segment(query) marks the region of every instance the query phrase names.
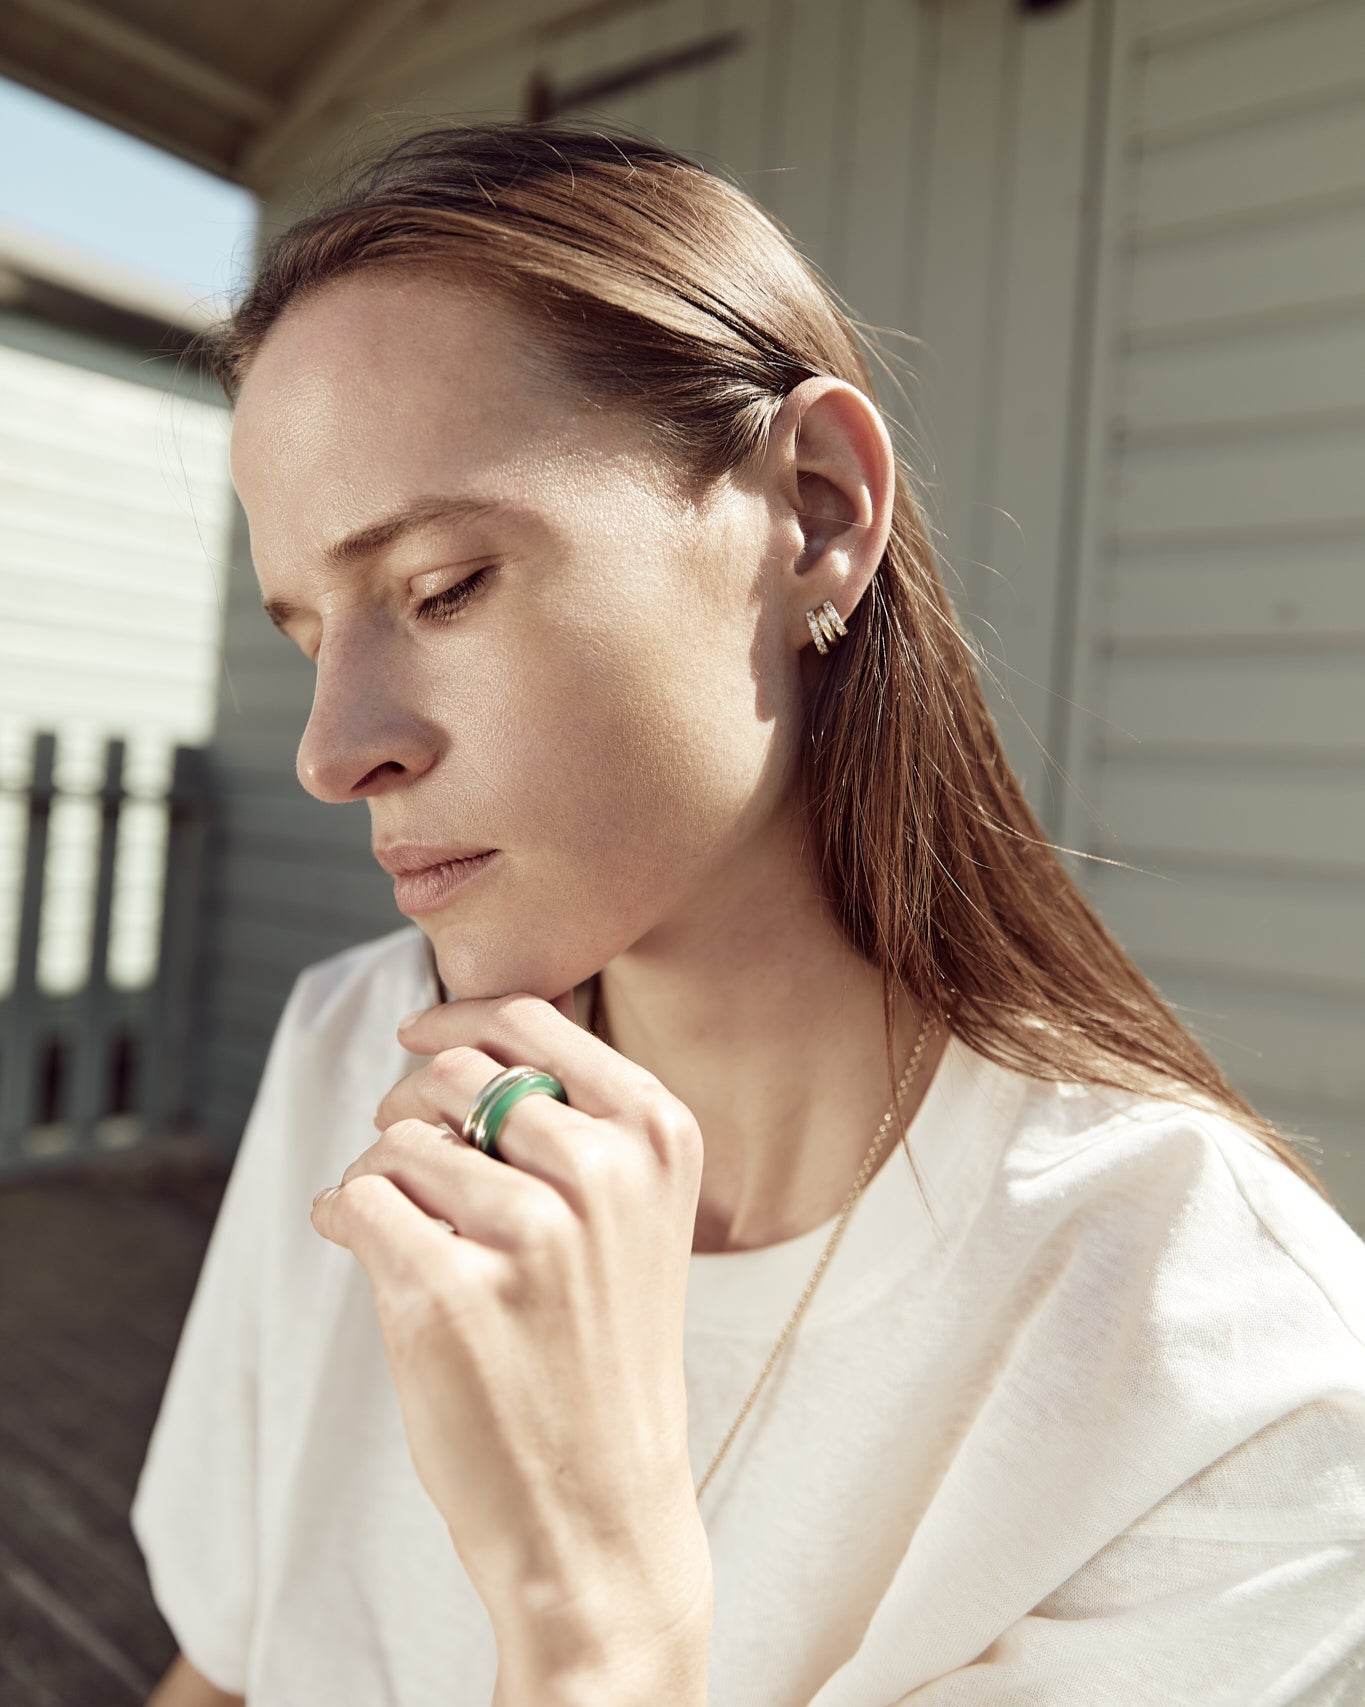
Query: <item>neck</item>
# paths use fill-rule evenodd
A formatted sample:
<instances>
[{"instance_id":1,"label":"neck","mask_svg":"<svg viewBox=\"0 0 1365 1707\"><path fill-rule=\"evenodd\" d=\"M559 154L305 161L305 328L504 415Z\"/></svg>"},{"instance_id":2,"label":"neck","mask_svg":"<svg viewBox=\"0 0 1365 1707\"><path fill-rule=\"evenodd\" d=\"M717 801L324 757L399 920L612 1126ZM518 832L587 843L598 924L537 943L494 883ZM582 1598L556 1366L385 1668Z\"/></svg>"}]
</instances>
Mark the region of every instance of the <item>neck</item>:
<instances>
[{"instance_id":1,"label":"neck","mask_svg":"<svg viewBox=\"0 0 1365 1707\"><path fill-rule=\"evenodd\" d=\"M880 972L853 949L815 893L792 868L776 883L770 862L763 872L707 885L707 895L688 898L685 926L663 927L615 958L574 993L579 1022L590 1025L594 995L599 999L598 1025L612 1047L653 1074L694 1113L702 1132L705 1157L692 1250L700 1253L756 1248L798 1236L831 1220L841 1209L890 1103ZM947 1032L932 1026L902 1103L906 1123L914 1116L947 1042ZM896 1019L896 1077L908 1063L923 1018L920 1005L908 1003ZM893 1119L877 1160L883 1166L895 1149L901 1128Z\"/></svg>"}]
</instances>

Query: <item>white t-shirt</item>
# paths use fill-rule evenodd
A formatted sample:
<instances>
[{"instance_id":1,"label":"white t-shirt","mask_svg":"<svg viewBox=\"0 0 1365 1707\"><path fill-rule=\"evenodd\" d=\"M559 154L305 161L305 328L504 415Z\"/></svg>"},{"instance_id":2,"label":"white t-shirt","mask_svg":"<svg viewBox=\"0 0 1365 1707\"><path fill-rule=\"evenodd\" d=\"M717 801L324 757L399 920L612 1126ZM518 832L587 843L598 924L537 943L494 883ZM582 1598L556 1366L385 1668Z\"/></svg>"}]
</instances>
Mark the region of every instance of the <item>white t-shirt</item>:
<instances>
[{"instance_id":1,"label":"white t-shirt","mask_svg":"<svg viewBox=\"0 0 1365 1707\"><path fill-rule=\"evenodd\" d=\"M944 1235L936 1239L900 1146L871 1180L797 1329L701 1501L716 1577L709 1702L722 1707L1273 1707L1365 1703L1365 1244L1313 1190L1224 1117L1078 1084L1050 1085L1000 1068L952 1039L908 1134ZM435 998L426 938L408 925L305 970L281 1019L186 1319L130 1515L157 1603L188 1658L215 1684L263 1707L489 1707L497 1663L490 1621L412 1467L365 1270L310 1226L311 1197L374 1141L373 1113L384 1092L421 1062L396 1044L396 1021ZM774 1247L691 1256L684 1346L694 1479L700 1479L763 1366L832 1230L834 1221Z\"/></svg>"}]
</instances>

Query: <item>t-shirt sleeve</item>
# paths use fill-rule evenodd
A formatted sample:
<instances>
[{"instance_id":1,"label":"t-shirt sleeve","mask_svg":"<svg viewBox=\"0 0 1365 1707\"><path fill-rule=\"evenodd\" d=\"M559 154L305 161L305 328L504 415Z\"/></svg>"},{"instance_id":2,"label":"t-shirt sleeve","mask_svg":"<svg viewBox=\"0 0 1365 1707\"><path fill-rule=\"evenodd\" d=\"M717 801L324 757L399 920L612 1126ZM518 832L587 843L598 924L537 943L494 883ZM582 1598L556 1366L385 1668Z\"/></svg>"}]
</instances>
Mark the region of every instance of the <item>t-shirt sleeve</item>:
<instances>
[{"instance_id":1,"label":"t-shirt sleeve","mask_svg":"<svg viewBox=\"0 0 1365 1707\"><path fill-rule=\"evenodd\" d=\"M130 1511L130 1526L144 1557L153 1598L188 1659L212 1684L229 1693L244 1693L257 1583L258 1364L261 1298L261 1238L287 1132L282 1116L304 974L295 984L274 1034L261 1080L228 1180L173 1359Z\"/></svg>"},{"instance_id":2,"label":"t-shirt sleeve","mask_svg":"<svg viewBox=\"0 0 1365 1707\"><path fill-rule=\"evenodd\" d=\"M1360 1707L1365 1701L1365 1542L1253 1543L1131 1536L1118 1538L1052 1596L1001 1634L975 1662L911 1691L895 1707L1149 1707L1158 1701L1165 1707Z\"/></svg>"},{"instance_id":3,"label":"t-shirt sleeve","mask_svg":"<svg viewBox=\"0 0 1365 1707\"><path fill-rule=\"evenodd\" d=\"M1202 1167L1182 1175L1175 1146L1156 1152L1171 1163L1161 1175L1180 1200L1173 1210L1160 1198L1159 1260L1149 1274L1109 1221L1098 1245L1136 1289L1108 1336L1084 1315L1095 1349L1073 1359L1079 1385L1060 1413L1041 1411L1031 1454L1048 1462L1047 1496L1017 1510L1066 1547L1069 1527L1098 1502L1066 1496L1087 1486L1101 1445L1111 1449L1103 1468L1123 1495L1202 1438L1246 1420L1250 1430L1079 1562L1022 1616L1015 1615L973 1659L901 1696L894 1707L1307 1707L1365 1707L1365 1340L1361 1336L1362 1254L1355 1233L1282 1165L1218 1126L1209 1129L1219 1148L1191 1152ZM1111 1367L1122 1371L1122 1426L1091 1446L1067 1426L1084 1408L1083 1378L1107 1349ZM1112 1279L1075 1268L1090 1291L1122 1295ZM1048 1452L1056 1439L1073 1455L1071 1466Z\"/></svg>"},{"instance_id":4,"label":"t-shirt sleeve","mask_svg":"<svg viewBox=\"0 0 1365 1707\"><path fill-rule=\"evenodd\" d=\"M1181 1707L1365 1707L1365 1403L1350 1353L1354 1338L1342 1332L1341 1385L1277 1418L1169 1494L994 1640L973 1662L909 1692L895 1707Z\"/></svg>"}]
</instances>

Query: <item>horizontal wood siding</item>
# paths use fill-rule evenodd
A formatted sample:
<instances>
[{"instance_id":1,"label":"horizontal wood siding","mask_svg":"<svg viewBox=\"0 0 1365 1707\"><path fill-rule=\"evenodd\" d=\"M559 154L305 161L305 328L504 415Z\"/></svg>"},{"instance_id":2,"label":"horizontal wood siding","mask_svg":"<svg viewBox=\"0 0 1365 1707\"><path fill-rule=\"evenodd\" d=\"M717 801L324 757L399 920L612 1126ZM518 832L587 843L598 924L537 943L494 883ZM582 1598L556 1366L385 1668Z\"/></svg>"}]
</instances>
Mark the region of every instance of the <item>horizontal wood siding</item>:
<instances>
[{"instance_id":1,"label":"horizontal wood siding","mask_svg":"<svg viewBox=\"0 0 1365 1707\"><path fill-rule=\"evenodd\" d=\"M1077 644L1064 752L1075 785L1062 804L1062 840L1140 869L1082 865L1077 873L1115 932L1241 1089L1271 1116L1322 1143L1321 1171L1347 1217L1365 1224L1365 564L1365 10L1351 0L1272 4L1264 0L1119 0L1111 61L1107 168L1095 242L1100 295L1089 411Z\"/></svg>"},{"instance_id":2,"label":"horizontal wood siding","mask_svg":"<svg viewBox=\"0 0 1365 1707\"><path fill-rule=\"evenodd\" d=\"M208 742L213 726L230 511L227 409L192 369L0 309L0 781L8 791L0 795L0 995L10 984L16 948L18 885L32 732L56 732L58 796L51 817L38 967L39 987L52 995L76 990L87 978L99 818L96 799L108 736L126 739L125 783L148 798L129 804L118 834L109 965L112 983L132 990L150 981L156 965L165 809L151 802L168 780L173 746Z\"/></svg>"}]
</instances>

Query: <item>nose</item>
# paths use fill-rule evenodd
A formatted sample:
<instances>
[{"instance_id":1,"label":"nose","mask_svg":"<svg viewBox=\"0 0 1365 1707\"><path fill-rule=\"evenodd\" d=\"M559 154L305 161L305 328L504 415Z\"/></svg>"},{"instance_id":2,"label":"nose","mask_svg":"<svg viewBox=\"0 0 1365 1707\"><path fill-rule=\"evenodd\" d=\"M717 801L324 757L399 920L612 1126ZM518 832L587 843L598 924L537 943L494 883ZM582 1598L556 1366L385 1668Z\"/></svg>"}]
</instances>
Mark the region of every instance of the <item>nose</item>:
<instances>
[{"instance_id":1,"label":"nose","mask_svg":"<svg viewBox=\"0 0 1365 1707\"><path fill-rule=\"evenodd\" d=\"M419 713L420 695L411 690L415 674L380 636L355 626L329 634L319 651L311 712L297 752L296 771L301 785L317 799L330 803L344 803L382 793L427 771L439 755L439 732Z\"/></svg>"}]
</instances>

